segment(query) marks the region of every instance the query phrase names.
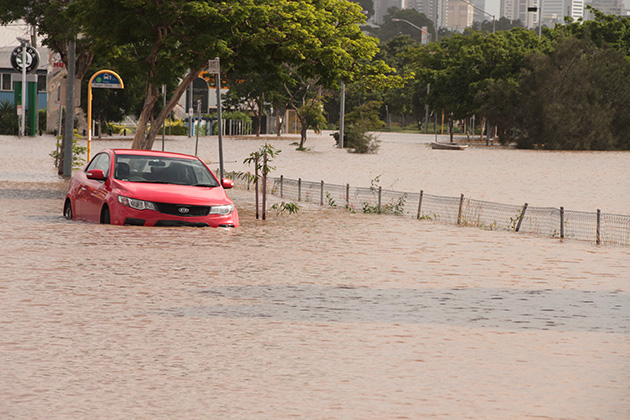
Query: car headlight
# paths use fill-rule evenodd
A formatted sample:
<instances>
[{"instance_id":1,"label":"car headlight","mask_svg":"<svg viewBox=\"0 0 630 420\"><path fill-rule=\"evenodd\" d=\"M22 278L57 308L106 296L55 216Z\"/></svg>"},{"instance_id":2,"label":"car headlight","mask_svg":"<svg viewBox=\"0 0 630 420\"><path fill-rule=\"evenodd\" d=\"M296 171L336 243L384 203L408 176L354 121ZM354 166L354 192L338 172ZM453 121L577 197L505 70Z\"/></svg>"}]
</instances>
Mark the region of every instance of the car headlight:
<instances>
[{"instance_id":1,"label":"car headlight","mask_svg":"<svg viewBox=\"0 0 630 420\"><path fill-rule=\"evenodd\" d=\"M211 206L209 214L211 214L228 215L234 211L234 205L232 204L227 204L229 205L225 205Z\"/></svg>"},{"instance_id":2,"label":"car headlight","mask_svg":"<svg viewBox=\"0 0 630 420\"><path fill-rule=\"evenodd\" d=\"M122 204L128 207L139 210L158 210L156 206L153 202L135 199L123 196L118 196L118 201Z\"/></svg>"}]
</instances>

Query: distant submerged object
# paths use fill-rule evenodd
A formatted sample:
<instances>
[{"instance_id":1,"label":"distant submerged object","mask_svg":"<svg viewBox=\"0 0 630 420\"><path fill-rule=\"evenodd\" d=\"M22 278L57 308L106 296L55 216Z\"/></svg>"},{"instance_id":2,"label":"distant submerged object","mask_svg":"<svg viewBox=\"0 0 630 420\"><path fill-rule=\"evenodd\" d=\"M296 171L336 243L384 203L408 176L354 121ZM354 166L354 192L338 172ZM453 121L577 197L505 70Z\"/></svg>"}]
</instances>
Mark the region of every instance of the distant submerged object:
<instances>
[{"instance_id":1,"label":"distant submerged object","mask_svg":"<svg viewBox=\"0 0 630 420\"><path fill-rule=\"evenodd\" d=\"M432 149L441 150L464 150L469 146L467 145L455 143L442 143L432 142L431 145Z\"/></svg>"}]
</instances>

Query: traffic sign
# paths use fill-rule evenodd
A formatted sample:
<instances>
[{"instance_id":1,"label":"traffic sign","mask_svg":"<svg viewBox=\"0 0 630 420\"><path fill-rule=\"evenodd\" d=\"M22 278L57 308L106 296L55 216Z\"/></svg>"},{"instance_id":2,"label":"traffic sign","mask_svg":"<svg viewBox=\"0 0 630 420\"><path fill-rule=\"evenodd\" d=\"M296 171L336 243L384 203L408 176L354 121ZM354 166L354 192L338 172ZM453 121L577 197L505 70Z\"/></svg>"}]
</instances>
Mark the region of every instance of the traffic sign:
<instances>
[{"instance_id":1,"label":"traffic sign","mask_svg":"<svg viewBox=\"0 0 630 420\"><path fill-rule=\"evenodd\" d=\"M107 71L97 74L91 82L91 87L96 88L103 88L122 89L124 86L122 81L116 73Z\"/></svg>"},{"instance_id":2,"label":"traffic sign","mask_svg":"<svg viewBox=\"0 0 630 420\"><path fill-rule=\"evenodd\" d=\"M220 61L217 57L217 59L209 60L208 63L208 73L213 74L220 74Z\"/></svg>"},{"instance_id":3,"label":"traffic sign","mask_svg":"<svg viewBox=\"0 0 630 420\"><path fill-rule=\"evenodd\" d=\"M26 54L26 73L32 73L38 69L39 63L39 54L37 50L27 45L25 50ZM22 72L24 65L23 66L24 57L24 46L18 46L12 51L10 59L12 67L17 71Z\"/></svg>"}]
</instances>

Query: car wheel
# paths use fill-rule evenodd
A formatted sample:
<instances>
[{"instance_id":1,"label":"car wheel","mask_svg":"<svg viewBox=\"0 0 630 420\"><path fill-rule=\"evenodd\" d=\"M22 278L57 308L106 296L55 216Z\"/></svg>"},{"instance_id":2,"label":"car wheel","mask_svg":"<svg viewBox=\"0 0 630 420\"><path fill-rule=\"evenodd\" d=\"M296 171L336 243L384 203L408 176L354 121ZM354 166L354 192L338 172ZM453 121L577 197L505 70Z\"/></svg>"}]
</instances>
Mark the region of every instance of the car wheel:
<instances>
[{"instance_id":1,"label":"car wheel","mask_svg":"<svg viewBox=\"0 0 630 420\"><path fill-rule=\"evenodd\" d=\"M104 206L102 210L101 217L101 224L110 224L110 212L108 207L106 206Z\"/></svg>"},{"instance_id":2,"label":"car wheel","mask_svg":"<svg viewBox=\"0 0 630 420\"><path fill-rule=\"evenodd\" d=\"M65 219L70 220L74 219L73 218L73 212L72 205L70 199L67 199L64 205L63 216L64 214Z\"/></svg>"}]
</instances>

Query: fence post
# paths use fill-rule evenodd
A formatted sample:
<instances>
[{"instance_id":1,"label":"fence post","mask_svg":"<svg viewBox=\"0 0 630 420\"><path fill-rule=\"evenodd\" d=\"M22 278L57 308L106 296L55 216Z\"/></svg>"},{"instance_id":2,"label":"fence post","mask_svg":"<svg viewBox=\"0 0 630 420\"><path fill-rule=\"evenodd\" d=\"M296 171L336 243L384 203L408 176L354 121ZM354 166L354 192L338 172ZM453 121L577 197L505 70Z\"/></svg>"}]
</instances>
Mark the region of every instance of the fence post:
<instances>
[{"instance_id":1,"label":"fence post","mask_svg":"<svg viewBox=\"0 0 630 420\"><path fill-rule=\"evenodd\" d=\"M323 198L324 196L324 182L325 181L321 180L320 198L320 205L323 206L324 202Z\"/></svg>"},{"instance_id":2,"label":"fence post","mask_svg":"<svg viewBox=\"0 0 630 420\"><path fill-rule=\"evenodd\" d=\"M564 218L565 214L564 207L560 207L560 237L563 238L564 238L565 234L564 229Z\"/></svg>"},{"instance_id":3,"label":"fence post","mask_svg":"<svg viewBox=\"0 0 630 420\"><path fill-rule=\"evenodd\" d=\"M298 181L298 201L301 201L301 178L299 178Z\"/></svg>"},{"instance_id":4,"label":"fence post","mask_svg":"<svg viewBox=\"0 0 630 420\"><path fill-rule=\"evenodd\" d=\"M280 175L280 197L283 198L283 175Z\"/></svg>"},{"instance_id":5,"label":"fence post","mask_svg":"<svg viewBox=\"0 0 630 420\"><path fill-rule=\"evenodd\" d=\"M516 226L515 231L517 232L519 231L528 206L528 203L525 203L523 207Z\"/></svg>"},{"instance_id":6,"label":"fence post","mask_svg":"<svg viewBox=\"0 0 630 420\"><path fill-rule=\"evenodd\" d=\"M421 208L423 196L423 190L420 190L419 200L417 214L417 219L420 219L421 215Z\"/></svg>"},{"instance_id":7,"label":"fence post","mask_svg":"<svg viewBox=\"0 0 630 420\"><path fill-rule=\"evenodd\" d=\"M599 245L601 244L601 210L599 209L597 209L597 219L596 238L596 244Z\"/></svg>"},{"instance_id":8,"label":"fence post","mask_svg":"<svg viewBox=\"0 0 630 420\"><path fill-rule=\"evenodd\" d=\"M464 194L461 194L460 199L459 208L458 212L457 223L458 225L461 224L462 218L463 204L464 198Z\"/></svg>"},{"instance_id":9,"label":"fence post","mask_svg":"<svg viewBox=\"0 0 630 420\"><path fill-rule=\"evenodd\" d=\"M382 192L382 188L383 187L379 186L378 193L378 200L377 213L380 214L381 212L381 206Z\"/></svg>"},{"instance_id":10,"label":"fence post","mask_svg":"<svg viewBox=\"0 0 630 420\"><path fill-rule=\"evenodd\" d=\"M349 184L346 184L346 209L350 208L349 207L349 192L350 188Z\"/></svg>"}]
</instances>

